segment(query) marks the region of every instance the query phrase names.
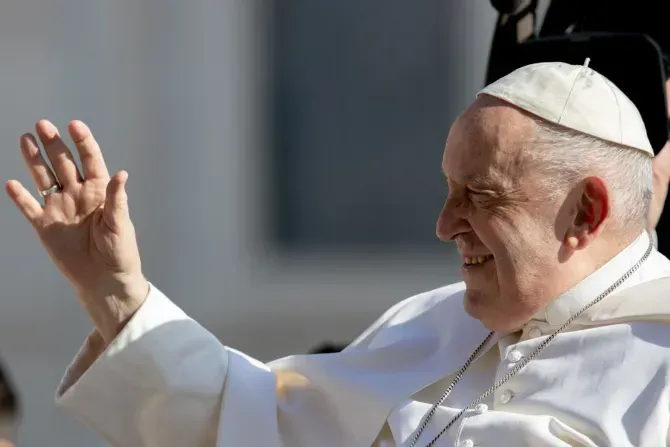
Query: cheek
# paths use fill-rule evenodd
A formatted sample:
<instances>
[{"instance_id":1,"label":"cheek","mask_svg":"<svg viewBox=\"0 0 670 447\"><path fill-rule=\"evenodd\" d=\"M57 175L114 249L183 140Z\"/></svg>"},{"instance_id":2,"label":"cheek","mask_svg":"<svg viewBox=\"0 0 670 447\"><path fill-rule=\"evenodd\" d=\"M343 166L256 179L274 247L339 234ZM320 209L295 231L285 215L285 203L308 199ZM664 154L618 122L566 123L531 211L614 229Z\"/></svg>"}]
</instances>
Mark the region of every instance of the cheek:
<instances>
[{"instance_id":1,"label":"cheek","mask_svg":"<svg viewBox=\"0 0 670 447\"><path fill-rule=\"evenodd\" d=\"M481 218L472 220L472 228L484 245L494 254L497 272L506 275L517 276L526 271L534 269L533 265L540 259L546 245L547 231L541 228L532 216L518 216L501 218L489 215Z\"/></svg>"},{"instance_id":2,"label":"cheek","mask_svg":"<svg viewBox=\"0 0 670 447\"><path fill-rule=\"evenodd\" d=\"M488 214L480 213L476 213L471 220L471 225L475 233L488 250L490 250L496 258L500 257L501 260L505 258L507 253L513 244L515 231L514 227Z\"/></svg>"}]
</instances>

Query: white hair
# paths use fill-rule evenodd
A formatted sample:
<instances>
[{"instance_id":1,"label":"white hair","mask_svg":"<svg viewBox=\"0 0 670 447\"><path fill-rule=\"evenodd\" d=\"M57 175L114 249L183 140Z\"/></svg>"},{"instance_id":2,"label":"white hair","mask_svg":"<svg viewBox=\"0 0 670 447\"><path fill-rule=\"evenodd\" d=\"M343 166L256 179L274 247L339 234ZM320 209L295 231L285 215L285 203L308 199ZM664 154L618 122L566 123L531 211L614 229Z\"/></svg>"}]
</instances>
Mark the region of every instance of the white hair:
<instances>
[{"instance_id":1,"label":"white hair","mask_svg":"<svg viewBox=\"0 0 670 447\"><path fill-rule=\"evenodd\" d=\"M549 193L555 198L566 193L568 189L584 178L590 176L602 177L612 189L613 218L614 226L622 231L634 230L646 227L646 221L651 199L652 187L652 171L651 158L644 152L610 142L539 120L534 120L536 127L531 149L528 154L532 160L539 162L533 165L539 169Z\"/></svg>"}]
</instances>

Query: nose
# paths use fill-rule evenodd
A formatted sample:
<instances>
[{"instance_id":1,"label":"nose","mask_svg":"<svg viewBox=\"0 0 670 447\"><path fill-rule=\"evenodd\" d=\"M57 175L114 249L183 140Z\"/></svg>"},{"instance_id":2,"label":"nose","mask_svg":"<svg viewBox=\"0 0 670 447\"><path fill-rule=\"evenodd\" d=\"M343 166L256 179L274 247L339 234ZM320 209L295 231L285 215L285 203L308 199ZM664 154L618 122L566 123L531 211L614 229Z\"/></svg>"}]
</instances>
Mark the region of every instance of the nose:
<instances>
[{"instance_id":1,"label":"nose","mask_svg":"<svg viewBox=\"0 0 670 447\"><path fill-rule=\"evenodd\" d=\"M455 236L459 234L471 231L471 227L467 219L463 218L462 213L459 213L452 199L447 199L444 204L437 220L436 227L436 235L442 242L446 242L454 240Z\"/></svg>"}]
</instances>

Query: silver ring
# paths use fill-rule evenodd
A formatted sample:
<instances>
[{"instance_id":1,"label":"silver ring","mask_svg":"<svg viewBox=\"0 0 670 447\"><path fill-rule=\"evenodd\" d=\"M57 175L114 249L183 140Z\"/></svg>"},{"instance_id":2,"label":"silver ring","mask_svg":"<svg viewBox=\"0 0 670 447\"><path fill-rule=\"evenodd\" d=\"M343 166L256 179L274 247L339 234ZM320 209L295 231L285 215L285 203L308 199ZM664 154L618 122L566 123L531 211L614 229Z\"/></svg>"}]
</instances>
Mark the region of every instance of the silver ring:
<instances>
[{"instance_id":1,"label":"silver ring","mask_svg":"<svg viewBox=\"0 0 670 447\"><path fill-rule=\"evenodd\" d=\"M39 192L40 196L44 198L60 190L62 186L58 183L57 183L52 186L44 190L40 190Z\"/></svg>"}]
</instances>

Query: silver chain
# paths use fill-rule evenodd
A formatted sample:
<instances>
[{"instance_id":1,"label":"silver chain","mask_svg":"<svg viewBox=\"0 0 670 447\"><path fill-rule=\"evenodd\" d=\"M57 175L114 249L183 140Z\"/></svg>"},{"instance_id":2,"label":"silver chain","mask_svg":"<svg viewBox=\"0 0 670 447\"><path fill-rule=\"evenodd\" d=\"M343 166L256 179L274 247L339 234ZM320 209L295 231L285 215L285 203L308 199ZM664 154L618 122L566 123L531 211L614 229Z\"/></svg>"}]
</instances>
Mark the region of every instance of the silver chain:
<instances>
[{"instance_id":1,"label":"silver chain","mask_svg":"<svg viewBox=\"0 0 670 447\"><path fill-rule=\"evenodd\" d=\"M654 246L650 243L649 247L638 262L620 278L596 298L572 316L560 327L545 339L531 354L524 358L510 371L506 374L478 398L468 405L449 421L445 427L425 446L427 447L433 447L438 439L467 411L471 409L480 403L516 374L541 352L552 340L584 312L599 302L614 291L636 271L637 271L650 255ZM436 412L439 406L444 402L470 365L495 333L491 331L484 340L471 355L466 362L460 369L451 383L437 402L433 405L416 431L408 447L415 447L420 436Z\"/></svg>"}]
</instances>

